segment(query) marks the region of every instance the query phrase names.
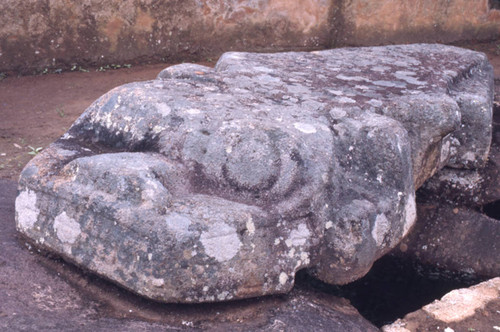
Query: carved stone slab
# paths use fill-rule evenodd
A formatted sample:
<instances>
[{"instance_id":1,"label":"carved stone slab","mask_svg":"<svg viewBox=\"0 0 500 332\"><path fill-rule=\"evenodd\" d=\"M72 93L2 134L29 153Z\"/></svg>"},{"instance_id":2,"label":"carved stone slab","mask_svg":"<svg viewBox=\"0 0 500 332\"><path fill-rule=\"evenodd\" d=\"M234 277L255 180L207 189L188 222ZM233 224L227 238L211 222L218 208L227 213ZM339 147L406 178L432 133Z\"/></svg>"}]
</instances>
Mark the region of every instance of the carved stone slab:
<instances>
[{"instance_id":1,"label":"carved stone slab","mask_svg":"<svg viewBox=\"0 0 500 332\"><path fill-rule=\"evenodd\" d=\"M443 166L473 168L485 164L491 140L492 68L483 54L444 45L415 45L338 49L307 53L280 53L274 54L224 53L214 69L188 63L164 69L154 81L132 83L113 89L93 103L72 126L65 135L33 159L22 172L16 204L17 230L40 245L145 297L167 302L211 302L288 292L293 286L295 272L306 268L323 281L337 285L362 277L376 260L394 247L416 222L415 189Z\"/></svg>"}]
</instances>

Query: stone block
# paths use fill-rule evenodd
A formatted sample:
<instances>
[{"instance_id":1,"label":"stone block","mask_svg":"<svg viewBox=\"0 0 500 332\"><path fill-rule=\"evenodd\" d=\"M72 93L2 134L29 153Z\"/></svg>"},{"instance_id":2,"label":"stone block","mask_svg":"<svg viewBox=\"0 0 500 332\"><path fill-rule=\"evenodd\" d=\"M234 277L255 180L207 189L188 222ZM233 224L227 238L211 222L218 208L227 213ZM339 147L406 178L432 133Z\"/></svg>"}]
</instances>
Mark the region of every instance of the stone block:
<instances>
[{"instance_id":1,"label":"stone block","mask_svg":"<svg viewBox=\"0 0 500 332\"><path fill-rule=\"evenodd\" d=\"M212 302L290 292L296 271L306 269L322 280L334 284L344 284L364 276L374 261L392 249L408 232L416 220L415 189L445 165L470 169L485 164L491 139L492 69L484 54L449 46L420 44L382 47L337 49L305 53L225 53L214 68L185 64L164 69L156 80L119 86L95 101L72 126L66 134L34 158L22 172L16 204L17 229L36 244L144 296L164 302Z\"/></svg>"}]
</instances>

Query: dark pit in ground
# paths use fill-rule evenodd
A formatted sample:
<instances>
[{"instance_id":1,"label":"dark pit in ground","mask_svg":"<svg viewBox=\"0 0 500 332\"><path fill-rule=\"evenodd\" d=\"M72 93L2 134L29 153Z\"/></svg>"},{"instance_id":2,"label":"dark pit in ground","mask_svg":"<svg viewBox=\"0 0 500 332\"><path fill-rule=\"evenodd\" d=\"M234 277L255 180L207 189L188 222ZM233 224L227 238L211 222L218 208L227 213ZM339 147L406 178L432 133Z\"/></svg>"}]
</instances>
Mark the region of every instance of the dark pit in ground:
<instances>
[{"instance_id":1,"label":"dark pit in ground","mask_svg":"<svg viewBox=\"0 0 500 332\"><path fill-rule=\"evenodd\" d=\"M351 303L365 318L378 327L391 323L399 318L403 318L406 314L415 311L441 297L454 289L465 288L479 283L488 280L469 273L461 273L453 272L433 266L423 265L413 260L386 255L374 263L373 267L366 276L352 283L342 286L331 286L311 277L304 271L300 271L297 275L297 286L311 287L317 290L349 299Z\"/></svg>"}]
</instances>

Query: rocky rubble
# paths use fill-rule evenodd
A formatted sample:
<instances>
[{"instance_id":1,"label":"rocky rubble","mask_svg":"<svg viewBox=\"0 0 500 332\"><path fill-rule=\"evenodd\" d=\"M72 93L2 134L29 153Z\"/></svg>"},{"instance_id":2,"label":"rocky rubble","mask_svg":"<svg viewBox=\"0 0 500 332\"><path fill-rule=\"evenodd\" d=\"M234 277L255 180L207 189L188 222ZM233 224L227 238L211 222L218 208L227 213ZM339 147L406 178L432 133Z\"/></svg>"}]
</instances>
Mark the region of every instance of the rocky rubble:
<instances>
[{"instance_id":1,"label":"rocky rubble","mask_svg":"<svg viewBox=\"0 0 500 332\"><path fill-rule=\"evenodd\" d=\"M391 324L382 327L382 332L434 331L439 330L448 332L457 331L495 331L500 330L500 278L495 278L466 289L457 289L447 294L440 299L433 302L425 306L421 309L407 315Z\"/></svg>"},{"instance_id":2,"label":"rocky rubble","mask_svg":"<svg viewBox=\"0 0 500 332\"><path fill-rule=\"evenodd\" d=\"M93 103L63 136L31 161L21 175L16 206L16 228L33 243L148 298L166 302L211 302L290 292L297 270L306 269L323 281L334 284L348 283L366 274L374 261L395 247L414 225L416 217L415 190L442 167L473 169L485 165L490 147L493 70L483 54L446 45L412 45L330 50L308 53L279 53L275 54L225 53L214 68L185 64L164 69L154 81L132 83L114 89Z\"/></svg>"}]
</instances>

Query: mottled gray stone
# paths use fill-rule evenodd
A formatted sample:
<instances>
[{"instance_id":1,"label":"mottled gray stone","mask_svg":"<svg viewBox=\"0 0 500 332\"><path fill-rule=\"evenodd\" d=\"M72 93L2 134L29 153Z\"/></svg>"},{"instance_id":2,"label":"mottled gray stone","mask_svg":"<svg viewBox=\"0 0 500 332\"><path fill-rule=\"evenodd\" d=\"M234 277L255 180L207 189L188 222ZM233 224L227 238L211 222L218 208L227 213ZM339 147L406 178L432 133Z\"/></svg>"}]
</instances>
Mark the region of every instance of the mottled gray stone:
<instances>
[{"instance_id":1,"label":"mottled gray stone","mask_svg":"<svg viewBox=\"0 0 500 332\"><path fill-rule=\"evenodd\" d=\"M62 331L66 332L99 331L152 331L238 331L243 332L256 331L303 331L305 326L310 331L374 332L379 330L360 315L348 300L316 291L304 283L296 286L289 294L221 303L193 304L168 304L151 301L133 294L93 275L84 273L73 265L65 263L44 254L34 254L39 251L18 238L14 225L14 205L17 182L0 179L0 331Z\"/></svg>"},{"instance_id":2,"label":"mottled gray stone","mask_svg":"<svg viewBox=\"0 0 500 332\"><path fill-rule=\"evenodd\" d=\"M417 193L418 207L418 220L415 226L408 235L392 253L398 256L406 256L426 264L434 265L455 272L465 272L480 276L495 277L500 275L500 223L498 219L498 200L500 200L500 109L495 108L493 118L493 138L487 162L483 168L475 169L458 169L446 167L437 172L433 177L427 180ZM497 205L497 212L494 211L494 205Z\"/></svg>"},{"instance_id":3,"label":"mottled gray stone","mask_svg":"<svg viewBox=\"0 0 500 332\"><path fill-rule=\"evenodd\" d=\"M17 229L38 244L143 296L167 302L195 302L218 301L287 292L292 288L296 271L306 268L323 281L335 284L347 283L365 275L374 261L394 247L416 222L415 189L443 166L473 168L485 164L491 138L492 69L484 54L443 45L410 45L402 46L339 49L306 53L281 53L275 54L225 53L214 68L185 64L164 69L154 81L132 83L114 89L93 103L64 136L33 159L21 175L17 208Z\"/></svg>"},{"instance_id":4,"label":"mottled gray stone","mask_svg":"<svg viewBox=\"0 0 500 332\"><path fill-rule=\"evenodd\" d=\"M449 167L445 167L428 180L425 183L419 190L419 195L423 200L430 201L440 201L445 204L449 204L457 206L467 206L475 208L500 200L500 108L495 107L493 116L492 131L492 141L486 165L484 167L476 169L457 169Z\"/></svg>"},{"instance_id":5,"label":"mottled gray stone","mask_svg":"<svg viewBox=\"0 0 500 332\"><path fill-rule=\"evenodd\" d=\"M418 220L415 226L411 231L392 252L393 255L410 258L426 265L438 266L444 269L458 273L464 273L484 277L493 277L500 276L500 220L493 219L475 210L464 207L459 208L439 202L427 202L418 204Z\"/></svg>"}]
</instances>

